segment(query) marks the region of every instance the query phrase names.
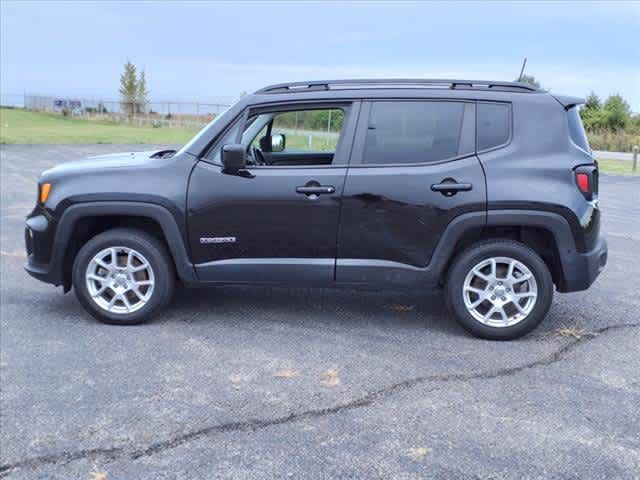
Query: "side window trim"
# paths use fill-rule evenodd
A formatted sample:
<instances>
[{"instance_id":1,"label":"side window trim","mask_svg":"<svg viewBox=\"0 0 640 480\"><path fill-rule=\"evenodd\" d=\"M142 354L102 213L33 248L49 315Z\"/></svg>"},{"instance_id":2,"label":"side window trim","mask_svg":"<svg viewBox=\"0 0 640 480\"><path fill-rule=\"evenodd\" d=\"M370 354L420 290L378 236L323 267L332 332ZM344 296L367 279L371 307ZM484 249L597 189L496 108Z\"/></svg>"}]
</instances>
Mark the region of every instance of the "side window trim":
<instances>
[{"instance_id":1,"label":"side window trim","mask_svg":"<svg viewBox=\"0 0 640 480\"><path fill-rule=\"evenodd\" d=\"M514 125L513 107L512 102L500 101L478 100L480 101L476 101L475 115L476 119L475 123L476 125L476 132L475 139L476 137L475 149L477 154L486 153L505 148L511 144L513 139ZM478 119L479 105L481 104L493 104L506 105L509 113L509 134L507 139L504 143L484 149L478 149L478 128L479 123Z\"/></svg>"},{"instance_id":2,"label":"side window trim","mask_svg":"<svg viewBox=\"0 0 640 480\"><path fill-rule=\"evenodd\" d=\"M225 138L228 133L239 125L242 125L243 129L247 120L248 108L246 108L233 119L229 124L213 141L201 156L199 160L218 166L222 166L222 164L215 161L211 157L212 153L216 150L220 142ZM239 128L233 143L238 143L241 138L243 130Z\"/></svg>"},{"instance_id":3,"label":"side window trim","mask_svg":"<svg viewBox=\"0 0 640 480\"><path fill-rule=\"evenodd\" d=\"M460 99L424 98L386 98L363 101L361 107L350 160L349 166L355 168L377 168L400 167L417 167L442 164L459 160L476 155L475 147L476 141L476 102L472 100ZM409 102L446 102L465 103L465 108L463 118L463 131L461 132L460 145L461 149L464 136L465 145L470 150L466 153L436 161L432 161L416 163L400 163L370 164L364 163L364 159L366 136L370 121L371 108L375 102L390 102L388 101Z\"/></svg>"},{"instance_id":4,"label":"side window trim","mask_svg":"<svg viewBox=\"0 0 640 480\"><path fill-rule=\"evenodd\" d=\"M477 144L476 123L477 119L476 112L477 110L475 102L469 102L465 104L460 135L458 152L460 156L468 156L469 153L475 154L477 149Z\"/></svg>"},{"instance_id":5,"label":"side window trim","mask_svg":"<svg viewBox=\"0 0 640 480\"><path fill-rule=\"evenodd\" d=\"M370 114L372 102L370 101L364 101L361 106L354 138L349 161L349 167L359 167L363 166L363 160L365 148L366 135L368 130Z\"/></svg>"}]
</instances>

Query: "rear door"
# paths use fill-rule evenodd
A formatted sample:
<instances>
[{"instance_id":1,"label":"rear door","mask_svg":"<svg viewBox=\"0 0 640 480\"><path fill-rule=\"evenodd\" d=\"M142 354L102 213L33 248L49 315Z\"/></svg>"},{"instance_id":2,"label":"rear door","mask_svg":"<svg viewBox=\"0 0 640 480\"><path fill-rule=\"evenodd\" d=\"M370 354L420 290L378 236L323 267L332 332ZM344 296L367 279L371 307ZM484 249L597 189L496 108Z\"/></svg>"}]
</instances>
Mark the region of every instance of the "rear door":
<instances>
[{"instance_id":1,"label":"rear door","mask_svg":"<svg viewBox=\"0 0 640 480\"><path fill-rule=\"evenodd\" d=\"M424 270L431 261L434 250L448 224L458 215L472 211L484 212L486 203L485 179L482 168L475 154L475 103L462 101L422 100L370 101L363 104L350 165L343 194L336 278L341 283L380 283L403 284L422 281Z\"/></svg>"}]
</instances>

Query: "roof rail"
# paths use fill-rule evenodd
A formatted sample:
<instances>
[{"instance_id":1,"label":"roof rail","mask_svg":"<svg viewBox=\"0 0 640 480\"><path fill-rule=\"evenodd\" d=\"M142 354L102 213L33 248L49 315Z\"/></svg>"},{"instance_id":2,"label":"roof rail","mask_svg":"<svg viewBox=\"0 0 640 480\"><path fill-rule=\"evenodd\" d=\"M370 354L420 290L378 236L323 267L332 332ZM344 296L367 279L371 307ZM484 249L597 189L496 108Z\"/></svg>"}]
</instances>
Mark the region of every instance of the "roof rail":
<instances>
[{"instance_id":1,"label":"roof rail","mask_svg":"<svg viewBox=\"0 0 640 480\"><path fill-rule=\"evenodd\" d=\"M257 94L267 94L321 91L340 89L390 88L437 88L460 89L489 89L506 91L535 92L540 90L530 85L519 82L470 80L441 79L351 79L347 80L328 80L284 83L267 86L255 92Z\"/></svg>"}]
</instances>

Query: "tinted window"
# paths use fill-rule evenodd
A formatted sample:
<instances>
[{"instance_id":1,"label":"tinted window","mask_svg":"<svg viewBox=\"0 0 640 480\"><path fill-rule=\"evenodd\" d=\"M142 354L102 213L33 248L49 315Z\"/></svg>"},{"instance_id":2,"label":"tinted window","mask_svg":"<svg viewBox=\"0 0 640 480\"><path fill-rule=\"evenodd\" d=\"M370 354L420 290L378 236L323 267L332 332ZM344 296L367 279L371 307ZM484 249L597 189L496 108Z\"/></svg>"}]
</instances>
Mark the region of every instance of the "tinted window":
<instances>
[{"instance_id":1,"label":"tinted window","mask_svg":"<svg viewBox=\"0 0 640 480\"><path fill-rule=\"evenodd\" d=\"M572 140L578 147L582 149L586 152L590 152L590 149L588 141L577 107L573 107L567 111L569 127L569 132Z\"/></svg>"},{"instance_id":2,"label":"tinted window","mask_svg":"<svg viewBox=\"0 0 640 480\"><path fill-rule=\"evenodd\" d=\"M458 155L460 136L464 114L464 103L456 102L373 102L366 137L363 163L374 164L395 164L432 162L454 157Z\"/></svg>"},{"instance_id":3,"label":"tinted window","mask_svg":"<svg viewBox=\"0 0 640 480\"><path fill-rule=\"evenodd\" d=\"M510 135L510 109L509 105L492 103L478 103L477 108L477 146L478 150L484 150L496 147L506 143Z\"/></svg>"}]
</instances>

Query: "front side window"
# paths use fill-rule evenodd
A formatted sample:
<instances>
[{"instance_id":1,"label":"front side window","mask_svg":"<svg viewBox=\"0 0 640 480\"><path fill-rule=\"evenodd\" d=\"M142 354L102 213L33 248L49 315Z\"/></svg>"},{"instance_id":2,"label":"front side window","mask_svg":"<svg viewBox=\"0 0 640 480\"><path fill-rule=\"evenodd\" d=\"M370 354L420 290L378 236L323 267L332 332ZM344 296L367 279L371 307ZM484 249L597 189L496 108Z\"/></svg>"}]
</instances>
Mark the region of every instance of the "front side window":
<instances>
[{"instance_id":1,"label":"front side window","mask_svg":"<svg viewBox=\"0 0 640 480\"><path fill-rule=\"evenodd\" d=\"M481 103L477 104L477 149L480 151L497 147L506 144L510 138L511 122L511 113L509 104L493 103Z\"/></svg>"},{"instance_id":2,"label":"front side window","mask_svg":"<svg viewBox=\"0 0 640 480\"><path fill-rule=\"evenodd\" d=\"M260 109L259 113L249 112L246 122L241 116L224 134L204 158L218 165L222 164L221 152L224 145L238 142L246 148L246 166L301 166L332 165L349 109L349 106L327 108L311 108L306 110L276 111L270 112Z\"/></svg>"},{"instance_id":3,"label":"front side window","mask_svg":"<svg viewBox=\"0 0 640 480\"><path fill-rule=\"evenodd\" d=\"M337 144L344 121L344 111L340 109L316 109L276 113L271 116L271 121L265 125L253 141L253 146L260 147L260 142L264 142L269 130L272 137L276 135L283 135L285 139L283 152L335 152Z\"/></svg>"},{"instance_id":4,"label":"front side window","mask_svg":"<svg viewBox=\"0 0 640 480\"><path fill-rule=\"evenodd\" d=\"M465 104L461 102L437 101L403 101L399 102L381 101L372 103L365 142L363 164L403 164L436 162L458 156L465 109Z\"/></svg>"}]
</instances>

